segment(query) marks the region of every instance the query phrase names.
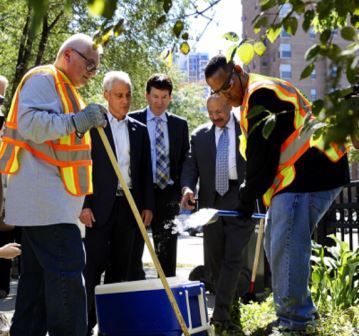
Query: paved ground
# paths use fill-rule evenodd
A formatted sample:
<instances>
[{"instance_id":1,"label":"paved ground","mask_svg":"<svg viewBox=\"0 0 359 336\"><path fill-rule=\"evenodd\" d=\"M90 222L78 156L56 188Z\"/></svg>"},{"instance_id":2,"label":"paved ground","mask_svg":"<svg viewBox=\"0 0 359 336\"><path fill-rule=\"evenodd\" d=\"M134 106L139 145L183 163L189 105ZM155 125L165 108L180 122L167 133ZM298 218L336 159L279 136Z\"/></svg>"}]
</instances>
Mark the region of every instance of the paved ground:
<instances>
[{"instance_id":1,"label":"paved ground","mask_svg":"<svg viewBox=\"0 0 359 336\"><path fill-rule=\"evenodd\" d=\"M188 280L188 276L191 270L196 266L203 264L203 241L202 237L180 236L178 240L178 255L177 259L178 261L177 276L185 281ZM0 300L0 312L5 313L10 320L14 312L17 284L17 280L11 280L11 291L7 298ZM155 269L150 255L147 249L145 249L143 260L145 266L146 276L148 279L157 278L157 273ZM213 307L213 296L209 295L207 298L207 303L209 315L211 315ZM1 336L1 329L0 334Z\"/></svg>"}]
</instances>

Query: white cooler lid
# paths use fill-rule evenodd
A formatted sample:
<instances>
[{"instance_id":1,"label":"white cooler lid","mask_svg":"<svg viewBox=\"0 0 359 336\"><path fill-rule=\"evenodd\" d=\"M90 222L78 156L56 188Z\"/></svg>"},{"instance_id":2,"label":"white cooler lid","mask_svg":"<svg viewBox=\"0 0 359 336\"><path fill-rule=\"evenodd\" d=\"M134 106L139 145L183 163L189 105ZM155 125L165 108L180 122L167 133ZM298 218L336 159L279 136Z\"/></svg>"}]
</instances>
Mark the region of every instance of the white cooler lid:
<instances>
[{"instance_id":1,"label":"white cooler lid","mask_svg":"<svg viewBox=\"0 0 359 336\"><path fill-rule=\"evenodd\" d=\"M143 280L127 282L113 283L111 284L99 285L95 287L95 295L102 294L121 293L139 291L153 290L160 289L164 289L163 285L160 279L149 279L147 280ZM183 281L183 279L178 277L170 277L166 278L168 282L170 287L173 288L179 287L184 285L195 284L199 284L199 281Z\"/></svg>"}]
</instances>

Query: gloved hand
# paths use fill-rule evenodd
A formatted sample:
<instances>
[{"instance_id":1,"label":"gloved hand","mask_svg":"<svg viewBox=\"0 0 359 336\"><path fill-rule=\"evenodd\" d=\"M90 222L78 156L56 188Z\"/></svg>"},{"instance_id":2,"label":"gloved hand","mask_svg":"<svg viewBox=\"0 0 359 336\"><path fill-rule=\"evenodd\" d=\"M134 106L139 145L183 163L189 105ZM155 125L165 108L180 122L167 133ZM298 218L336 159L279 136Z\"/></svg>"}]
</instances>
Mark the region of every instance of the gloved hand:
<instances>
[{"instance_id":1,"label":"gloved hand","mask_svg":"<svg viewBox=\"0 0 359 336\"><path fill-rule=\"evenodd\" d=\"M72 116L73 123L77 132L82 134L84 133L93 127L105 127L107 123L105 117L105 113L107 112L106 108L99 104L91 103L82 110Z\"/></svg>"},{"instance_id":2,"label":"gloved hand","mask_svg":"<svg viewBox=\"0 0 359 336\"><path fill-rule=\"evenodd\" d=\"M241 200L240 200L235 210L236 210L241 213L240 214L239 217L242 219L250 219L254 211L255 203L256 202L250 202L248 203Z\"/></svg>"}]
</instances>

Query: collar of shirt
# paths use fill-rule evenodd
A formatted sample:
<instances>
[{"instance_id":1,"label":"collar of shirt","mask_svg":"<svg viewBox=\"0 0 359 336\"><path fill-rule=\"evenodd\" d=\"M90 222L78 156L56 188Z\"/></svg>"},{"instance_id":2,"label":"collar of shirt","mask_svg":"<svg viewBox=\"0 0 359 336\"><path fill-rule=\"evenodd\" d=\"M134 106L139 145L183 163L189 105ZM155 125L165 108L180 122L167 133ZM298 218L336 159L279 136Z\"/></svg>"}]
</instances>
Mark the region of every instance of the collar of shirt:
<instances>
[{"instance_id":1,"label":"collar of shirt","mask_svg":"<svg viewBox=\"0 0 359 336\"><path fill-rule=\"evenodd\" d=\"M147 122L150 121L155 121L155 120L158 116L162 121L167 123L167 116L166 112L163 113L159 116L154 115L150 108L151 107L147 107Z\"/></svg>"},{"instance_id":2,"label":"collar of shirt","mask_svg":"<svg viewBox=\"0 0 359 336\"><path fill-rule=\"evenodd\" d=\"M108 110L107 115L109 122L112 126L119 127L123 127L124 125L128 125L127 124L128 119L127 114L124 119L120 120L116 119Z\"/></svg>"}]
</instances>

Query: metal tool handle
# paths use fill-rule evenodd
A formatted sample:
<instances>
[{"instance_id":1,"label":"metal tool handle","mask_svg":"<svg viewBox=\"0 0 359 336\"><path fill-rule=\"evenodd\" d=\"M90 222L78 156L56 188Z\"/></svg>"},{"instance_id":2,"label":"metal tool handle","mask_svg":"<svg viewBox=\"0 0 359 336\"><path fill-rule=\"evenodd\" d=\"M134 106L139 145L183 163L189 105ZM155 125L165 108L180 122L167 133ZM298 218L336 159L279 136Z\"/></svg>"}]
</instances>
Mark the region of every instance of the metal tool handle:
<instances>
[{"instance_id":1,"label":"metal tool handle","mask_svg":"<svg viewBox=\"0 0 359 336\"><path fill-rule=\"evenodd\" d=\"M218 216L233 217L241 216L241 212L233 210L218 210ZM257 213L253 213L252 216L252 218L259 219L264 219L266 215L265 214Z\"/></svg>"}]
</instances>

